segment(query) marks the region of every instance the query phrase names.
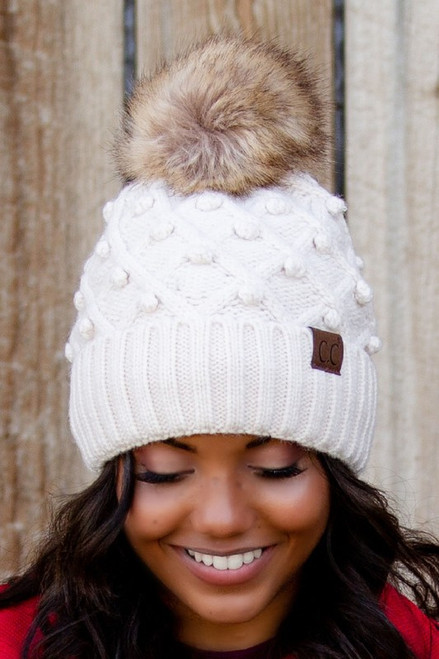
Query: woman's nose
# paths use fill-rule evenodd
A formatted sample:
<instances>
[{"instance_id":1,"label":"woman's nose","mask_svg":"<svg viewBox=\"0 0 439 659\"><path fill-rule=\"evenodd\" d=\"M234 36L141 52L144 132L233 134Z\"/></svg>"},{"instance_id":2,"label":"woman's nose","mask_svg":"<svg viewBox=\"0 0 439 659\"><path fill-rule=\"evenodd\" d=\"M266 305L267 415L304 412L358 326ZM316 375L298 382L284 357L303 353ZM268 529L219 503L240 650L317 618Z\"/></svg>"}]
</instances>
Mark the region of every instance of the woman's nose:
<instances>
[{"instance_id":1,"label":"woman's nose","mask_svg":"<svg viewBox=\"0 0 439 659\"><path fill-rule=\"evenodd\" d=\"M253 508L245 491L239 481L226 475L215 475L205 480L199 492L198 499L192 513L192 523L196 531L214 537L230 537L241 534L253 526L256 518L256 512Z\"/></svg>"}]
</instances>

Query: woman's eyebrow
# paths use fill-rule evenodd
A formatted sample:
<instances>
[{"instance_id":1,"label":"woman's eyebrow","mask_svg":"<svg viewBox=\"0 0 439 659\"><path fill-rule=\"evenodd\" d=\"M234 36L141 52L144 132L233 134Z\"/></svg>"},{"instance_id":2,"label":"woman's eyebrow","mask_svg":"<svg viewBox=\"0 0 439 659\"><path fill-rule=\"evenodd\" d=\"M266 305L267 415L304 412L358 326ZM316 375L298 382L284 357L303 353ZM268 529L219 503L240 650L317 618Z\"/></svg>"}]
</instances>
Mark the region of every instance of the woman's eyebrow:
<instances>
[{"instance_id":1,"label":"woman's eyebrow","mask_svg":"<svg viewBox=\"0 0 439 659\"><path fill-rule=\"evenodd\" d=\"M272 437L268 436L261 436L263 437L258 437L250 441L246 446L247 449L255 448L265 444L271 441L272 441Z\"/></svg>"},{"instance_id":2,"label":"woman's eyebrow","mask_svg":"<svg viewBox=\"0 0 439 659\"><path fill-rule=\"evenodd\" d=\"M163 441L164 444L167 444L180 449L190 452L194 453L197 451L194 447L174 438L170 438L168 439Z\"/></svg>"}]
</instances>

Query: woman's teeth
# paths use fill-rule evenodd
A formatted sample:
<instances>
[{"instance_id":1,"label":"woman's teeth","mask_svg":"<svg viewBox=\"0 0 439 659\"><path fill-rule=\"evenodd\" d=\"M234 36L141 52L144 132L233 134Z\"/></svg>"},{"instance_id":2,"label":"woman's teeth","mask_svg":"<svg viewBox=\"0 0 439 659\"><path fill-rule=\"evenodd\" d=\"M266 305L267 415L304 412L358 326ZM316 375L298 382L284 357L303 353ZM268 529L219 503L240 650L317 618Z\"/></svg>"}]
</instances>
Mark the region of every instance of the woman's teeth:
<instances>
[{"instance_id":1,"label":"woman's teeth","mask_svg":"<svg viewBox=\"0 0 439 659\"><path fill-rule=\"evenodd\" d=\"M255 560L260 558L262 554L262 548L257 549L240 554L235 554L227 556L210 555L186 549L187 554L197 562L205 565L211 567L211 566L218 570L235 570L241 568L243 564L250 564Z\"/></svg>"}]
</instances>

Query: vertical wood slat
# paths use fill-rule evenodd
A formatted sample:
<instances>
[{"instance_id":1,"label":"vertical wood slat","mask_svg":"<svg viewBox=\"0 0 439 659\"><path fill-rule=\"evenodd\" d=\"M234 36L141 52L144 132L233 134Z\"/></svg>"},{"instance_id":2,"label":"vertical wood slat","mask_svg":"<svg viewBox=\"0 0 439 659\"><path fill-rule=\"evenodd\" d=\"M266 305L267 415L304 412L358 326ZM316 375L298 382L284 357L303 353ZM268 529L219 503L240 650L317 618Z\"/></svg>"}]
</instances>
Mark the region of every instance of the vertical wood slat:
<instances>
[{"instance_id":1,"label":"vertical wood slat","mask_svg":"<svg viewBox=\"0 0 439 659\"><path fill-rule=\"evenodd\" d=\"M439 98L438 90L439 70L438 46L439 28L439 9L436 0L378 1L346 0L347 193L351 226L357 246L366 257L366 275L374 286L380 333L384 341L384 351L376 357L380 380L380 403L376 441L369 472L371 478L392 492L409 523L425 524L439 532L439 392L439 370L436 353L439 336Z\"/></svg>"},{"instance_id":2,"label":"vertical wood slat","mask_svg":"<svg viewBox=\"0 0 439 659\"><path fill-rule=\"evenodd\" d=\"M40 532L47 520L47 492L73 490L88 479L69 434L67 423L68 369L62 352L74 314L71 299L79 278L81 265L101 227L100 207L118 188L106 150L123 96L123 0L70 0L28 0L18 3L11 0L4 3L1 10L0 73L0 119L2 139L0 143L2 221L0 225L0 429L1 498L0 517L0 576L9 574L21 566L32 536Z\"/></svg>"},{"instance_id":3,"label":"vertical wood slat","mask_svg":"<svg viewBox=\"0 0 439 659\"><path fill-rule=\"evenodd\" d=\"M137 0L137 70L141 73L151 74L165 61L191 44L211 35L224 31L228 33L242 33L246 36L257 35L265 39L276 39L280 44L307 55L321 77L322 87L326 87L328 99L332 97L333 50L332 45L332 0L320 0L313 2L303 0L215 0ZM331 188L333 175L329 164L327 175L320 179L323 184ZM333 116L328 111L327 133L332 134Z\"/></svg>"}]
</instances>

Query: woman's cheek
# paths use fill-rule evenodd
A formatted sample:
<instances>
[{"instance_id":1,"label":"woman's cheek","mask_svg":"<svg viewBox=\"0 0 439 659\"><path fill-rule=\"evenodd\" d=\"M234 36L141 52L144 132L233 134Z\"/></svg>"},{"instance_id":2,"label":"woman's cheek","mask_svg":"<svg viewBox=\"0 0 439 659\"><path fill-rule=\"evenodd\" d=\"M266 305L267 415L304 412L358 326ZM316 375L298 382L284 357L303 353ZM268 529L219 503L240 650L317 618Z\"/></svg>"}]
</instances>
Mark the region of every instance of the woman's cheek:
<instances>
[{"instance_id":1,"label":"woman's cheek","mask_svg":"<svg viewBox=\"0 0 439 659\"><path fill-rule=\"evenodd\" d=\"M314 529L316 536L321 535L327 524L330 508L330 499L329 486L325 478L317 474L304 474L287 482L279 483L280 488L276 491L277 487L268 488L265 498L266 510L270 511L269 516L275 525L287 532L298 532Z\"/></svg>"},{"instance_id":2,"label":"woman's cheek","mask_svg":"<svg viewBox=\"0 0 439 659\"><path fill-rule=\"evenodd\" d=\"M181 507L178 503L178 498L171 492L169 488L167 493L164 488L157 492L158 488L145 486L139 484L136 488L132 504L127 516L125 523L125 531L130 540L144 539L146 541L163 537L172 532L178 519L181 518Z\"/></svg>"}]
</instances>

